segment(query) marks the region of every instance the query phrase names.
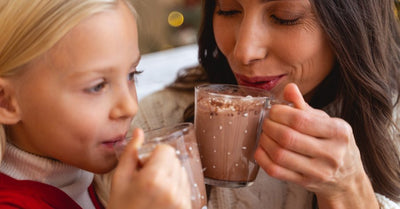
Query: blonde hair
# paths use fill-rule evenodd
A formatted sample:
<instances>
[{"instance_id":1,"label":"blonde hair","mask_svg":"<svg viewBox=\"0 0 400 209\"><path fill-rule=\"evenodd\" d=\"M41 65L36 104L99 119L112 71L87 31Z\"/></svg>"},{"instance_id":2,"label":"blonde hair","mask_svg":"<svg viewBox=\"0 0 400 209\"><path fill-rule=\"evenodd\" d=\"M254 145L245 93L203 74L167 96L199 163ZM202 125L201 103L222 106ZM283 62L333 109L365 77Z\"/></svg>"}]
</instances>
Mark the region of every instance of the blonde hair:
<instances>
[{"instance_id":1,"label":"blonde hair","mask_svg":"<svg viewBox=\"0 0 400 209\"><path fill-rule=\"evenodd\" d=\"M0 77L11 76L24 69L23 66L38 57L51 48L69 31L84 19L96 13L115 8L120 0L0 0L0 26L1 30L0 37ZM96 177L95 179L100 179L105 182L96 183L99 196L103 203L108 199L108 189L110 185L110 179L107 175L100 178ZM4 153L6 142L6 135L4 126L0 124L0 164ZM136 17L135 11L127 1L120 1L125 3L131 10Z\"/></svg>"}]
</instances>

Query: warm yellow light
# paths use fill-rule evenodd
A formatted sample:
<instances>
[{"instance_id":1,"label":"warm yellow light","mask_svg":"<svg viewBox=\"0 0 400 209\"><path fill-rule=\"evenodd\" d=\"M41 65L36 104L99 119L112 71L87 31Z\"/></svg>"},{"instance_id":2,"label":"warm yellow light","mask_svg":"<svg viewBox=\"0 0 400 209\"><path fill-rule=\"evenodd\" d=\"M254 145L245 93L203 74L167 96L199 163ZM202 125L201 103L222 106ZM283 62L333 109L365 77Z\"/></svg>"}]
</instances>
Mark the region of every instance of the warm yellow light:
<instances>
[{"instance_id":1,"label":"warm yellow light","mask_svg":"<svg viewBox=\"0 0 400 209\"><path fill-rule=\"evenodd\" d=\"M168 17L168 21L169 25L170 25L174 27L178 27L182 25L184 21L184 17L182 13L175 11L173 11L169 13Z\"/></svg>"}]
</instances>

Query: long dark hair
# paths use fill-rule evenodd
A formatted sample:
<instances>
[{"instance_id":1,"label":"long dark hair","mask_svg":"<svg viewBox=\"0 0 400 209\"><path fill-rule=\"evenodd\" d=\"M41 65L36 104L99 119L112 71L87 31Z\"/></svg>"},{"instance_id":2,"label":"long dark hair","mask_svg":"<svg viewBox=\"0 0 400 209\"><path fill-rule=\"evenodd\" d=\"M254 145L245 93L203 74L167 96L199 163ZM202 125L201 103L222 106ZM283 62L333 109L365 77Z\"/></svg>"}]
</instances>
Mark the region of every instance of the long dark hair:
<instances>
[{"instance_id":1,"label":"long dark hair","mask_svg":"<svg viewBox=\"0 0 400 209\"><path fill-rule=\"evenodd\" d=\"M361 2L354 0L310 0L321 25L327 36L336 55L337 62L331 74L318 87L309 104L316 108L323 108L334 101L333 111L329 114L345 120L352 126L356 141L360 151L364 167L372 183L374 191L396 201L400 201L400 161L398 149L399 136L393 134L393 126L398 130L392 115L395 107L398 103L400 90L400 40L399 23L394 14L394 5L393 0L365 0ZM215 0L204 0L202 24L199 33L199 60L212 83L236 83L235 79L226 59L219 50L216 44L213 31L212 19L215 7Z\"/></svg>"}]
</instances>

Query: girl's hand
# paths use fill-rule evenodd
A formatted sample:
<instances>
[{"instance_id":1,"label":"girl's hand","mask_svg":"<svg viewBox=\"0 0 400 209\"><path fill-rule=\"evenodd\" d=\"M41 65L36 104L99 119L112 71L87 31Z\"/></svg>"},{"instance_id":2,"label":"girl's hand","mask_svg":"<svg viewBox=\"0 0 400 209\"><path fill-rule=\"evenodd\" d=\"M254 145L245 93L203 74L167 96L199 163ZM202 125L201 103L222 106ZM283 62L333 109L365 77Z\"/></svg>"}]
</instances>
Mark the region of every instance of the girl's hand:
<instances>
[{"instance_id":1,"label":"girl's hand","mask_svg":"<svg viewBox=\"0 0 400 209\"><path fill-rule=\"evenodd\" d=\"M176 156L174 148L166 145L161 145L157 147L143 165L139 168L138 164L137 149L144 140L143 132L137 128L134 132L133 138L126 147L121 157L118 165L113 176L110 198L109 204L107 208L112 209L142 209L147 208L158 209L191 209L190 191L190 187L187 175L179 160Z\"/></svg>"},{"instance_id":2,"label":"girl's hand","mask_svg":"<svg viewBox=\"0 0 400 209\"><path fill-rule=\"evenodd\" d=\"M273 105L269 113L269 117L264 119L262 132L260 139L259 146L256 151L255 158L261 167L271 176L283 180L295 183L316 194L320 208L375 208L379 208L370 182L364 170L359 151L353 135L351 126L344 120L331 117L321 110L314 109L305 102L302 95L295 84L288 84L284 91L284 99L293 103L294 107L283 105Z\"/></svg>"}]
</instances>

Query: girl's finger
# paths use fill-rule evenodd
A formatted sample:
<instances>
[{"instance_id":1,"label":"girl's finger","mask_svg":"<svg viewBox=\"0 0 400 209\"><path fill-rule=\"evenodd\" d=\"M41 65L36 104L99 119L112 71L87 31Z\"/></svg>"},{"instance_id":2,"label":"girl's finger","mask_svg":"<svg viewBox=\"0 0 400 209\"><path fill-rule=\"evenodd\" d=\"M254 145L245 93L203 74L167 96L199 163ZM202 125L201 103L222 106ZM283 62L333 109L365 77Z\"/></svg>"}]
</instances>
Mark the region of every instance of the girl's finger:
<instances>
[{"instance_id":1,"label":"girl's finger","mask_svg":"<svg viewBox=\"0 0 400 209\"><path fill-rule=\"evenodd\" d=\"M137 171L138 163L138 158L137 151L139 147L140 147L144 140L144 134L142 130L140 129L135 129L133 132L133 136L129 142L126 146L121 156L120 156L118 165L114 175L119 177L117 178L127 179L131 178L134 172Z\"/></svg>"},{"instance_id":2,"label":"girl's finger","mask_svg":"<svg viewBox=\"0 0 400 209\"><path fill-rule=\"evenodd\" d=\"M172 172L175 170L169 165L180 165L179 159L177 157L175 148L174 148L169 145L163 144L159 144L151 153L149 157L146 160L143 166L142 170L148 172L147 170L158 170L161 168L165 169L166 172ZM174 174L168 173L168 175L172 175Z\"/></svg>"}]
</instances>

